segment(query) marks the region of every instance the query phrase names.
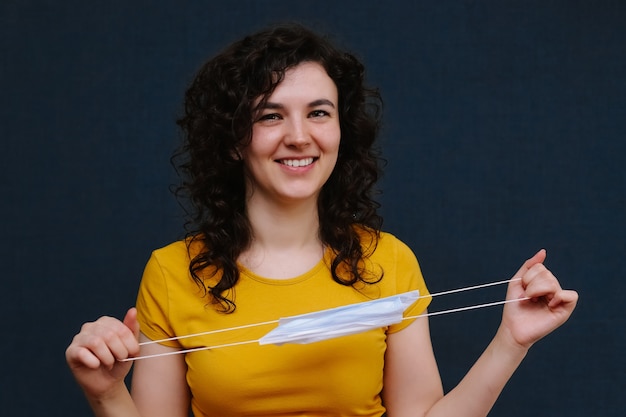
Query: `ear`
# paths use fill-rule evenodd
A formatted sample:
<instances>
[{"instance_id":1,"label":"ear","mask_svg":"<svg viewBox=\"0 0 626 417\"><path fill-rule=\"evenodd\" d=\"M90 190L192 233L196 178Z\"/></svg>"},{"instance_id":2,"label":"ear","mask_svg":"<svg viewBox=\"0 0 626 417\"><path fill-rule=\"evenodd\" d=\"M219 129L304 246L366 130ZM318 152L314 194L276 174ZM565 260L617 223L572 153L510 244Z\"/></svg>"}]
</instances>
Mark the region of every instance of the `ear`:
<instances>
[{"instance_id":1,"label":"ear","mask_svg":"<svg viewBox=\"0 0 626 417\"><path fill-rule=\"evenodd\" d=\"M244 159L244 152L239 147L231 151L231 156L234 161L243 161Z\"/></svg>"}]
</instances>

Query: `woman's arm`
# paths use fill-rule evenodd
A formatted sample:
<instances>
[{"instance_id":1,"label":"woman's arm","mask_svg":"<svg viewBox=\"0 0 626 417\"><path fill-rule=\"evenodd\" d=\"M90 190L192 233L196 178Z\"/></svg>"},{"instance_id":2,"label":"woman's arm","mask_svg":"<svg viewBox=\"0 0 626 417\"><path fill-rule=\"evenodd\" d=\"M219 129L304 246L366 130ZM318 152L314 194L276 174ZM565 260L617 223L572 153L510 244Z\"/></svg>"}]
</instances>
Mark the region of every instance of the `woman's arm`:
<instances>
[{"instance_id":1,"label":"woman's arm","mask_svg":"<svg viewBox=\"0 0 626 417\"><path fill-rule=\"evenodd\" d=\"M186 379L186 366L184 353L138 360L134 365L131 388L132 397L142 416L157 417L188 417L190 405L190 394ZM157 344L149 344L141 346L141 356L160 354L178 350ZM145 342L149 340L145 335L140 334L140 342Z\"/></svg>"},{"instance_id":2,"label":"woman's arm","mask_svg":"<svg viewBox=\"0 0 626 417\"><path fill-rule=\"evenodd\" d=\"M383 389L383 402L387 410L387 417L422 416L438 401L443 397L443 388L433 351L429 332L428 319L426 317L416 319L412 324L399 332L388 335L385 357Z\"/></svg>"},{"instance_id":3,"label":"woman's arm","mask_svg":"<svg viewBox=\"0 0 626 417\"><path fill-rule=\"evenodd\" d=\"M383 394L389 417L420 416L452 416L483 417L487 415L503 388L523 359L532 344L558 327L568 319L576 304L578 297L577 292L562 290L557 280L542 263L546 259L543 249L526 262L515 276L523 279L509 283L507 299L531 297L531 300L507 304L504 309L502 322L494 338L485 351L463 379L451 392L444 396L438 396L434 393L440 389L441 384L430 346L430 338L426 318L421 318L402 331L389 335L385 366L385 386Z\"/></svg>"},{"instance_id":4,"label":"woman's arm","mask_svg":"<svg viewBox=\"0 0 626 417\"><path fill-rule=\"evenodd\" d=\"M138 339L147 340L143 335L139 336L139 327L136 317L136 309L129 309L123 322L111 317L103 317L94 322L84 324L66 351L66 360L78 383L81 387L96 417L188 417L189 396L185 379L185 364L183 355L175 355L137 361L133 375L133 396L129 393L124 380L133 363L120 360L135 356L170 352L176 349L158 345L139 346Z\"/></svg>"}]
</instances>

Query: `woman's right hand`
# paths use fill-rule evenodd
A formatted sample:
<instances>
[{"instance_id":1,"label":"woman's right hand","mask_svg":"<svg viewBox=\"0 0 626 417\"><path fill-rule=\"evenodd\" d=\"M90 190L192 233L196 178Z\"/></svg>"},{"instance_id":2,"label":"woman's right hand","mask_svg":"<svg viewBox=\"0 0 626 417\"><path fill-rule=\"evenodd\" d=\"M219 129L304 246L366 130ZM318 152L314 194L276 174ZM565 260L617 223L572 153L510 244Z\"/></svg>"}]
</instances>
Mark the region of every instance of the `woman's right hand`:
<instances>
[{"instance_id":1,"label":"woman's right hand","mask_svg":"<svg viewBox=\"0 0 626 417\"><path fill-rule=\"evenodd\" d=\"M133 362L123 362L119 360L138 355L140 349L138 341L139 331L139 325L137 321L137 313L135 308L130 308L123 321L110 317L102 317L94 322L86 323L82 326L80 333L76 335L66 351L66 360L78 383L82 388L87 396L93 398L101 398L113 393L114 389L120 389L120 384L124 384L124 379L130 370Z\"/></svg>"}]
</instances>

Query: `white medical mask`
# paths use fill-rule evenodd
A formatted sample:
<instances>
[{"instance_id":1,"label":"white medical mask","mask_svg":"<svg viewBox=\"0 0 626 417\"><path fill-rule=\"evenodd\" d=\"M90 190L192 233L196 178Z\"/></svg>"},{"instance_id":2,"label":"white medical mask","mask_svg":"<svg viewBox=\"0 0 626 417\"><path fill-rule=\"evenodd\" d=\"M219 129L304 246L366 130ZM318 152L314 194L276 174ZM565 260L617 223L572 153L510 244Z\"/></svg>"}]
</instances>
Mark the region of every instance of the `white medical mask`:
<instances>
[{"instance_id":1,"label":"white medical mask","mask_svg":"<svg viewBox=\"0 0 626 417\"><path fill-rule=\"evenodd\" d=\"M420 297L418 290L366 302L359 303L280 319L277 327L258 340L260 345L273 344L296 343L305 344L342 336L354 334L381 327L401 322L403 318L403 312Z\"/></svg>"}]
</instances>

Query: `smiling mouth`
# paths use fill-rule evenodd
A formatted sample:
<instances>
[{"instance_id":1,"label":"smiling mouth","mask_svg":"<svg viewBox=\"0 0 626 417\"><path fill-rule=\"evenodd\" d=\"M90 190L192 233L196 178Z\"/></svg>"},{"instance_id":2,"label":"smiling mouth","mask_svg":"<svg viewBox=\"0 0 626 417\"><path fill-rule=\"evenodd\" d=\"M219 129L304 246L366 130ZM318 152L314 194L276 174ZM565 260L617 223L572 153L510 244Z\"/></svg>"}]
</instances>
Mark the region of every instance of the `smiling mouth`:
<instances>
[{"instance_id":1,"label":"smiling mouth","mask_svg":"<svg viewBox=\"0 0 626 417\"><path fill-rule=\"evenodd\" d=\"M310 158L298 159L286 159L278 160L277 162L281 163L281 164L292 167L304 167L312 164L317 158L309 157Z\"/></svg>"}]
</instances>

